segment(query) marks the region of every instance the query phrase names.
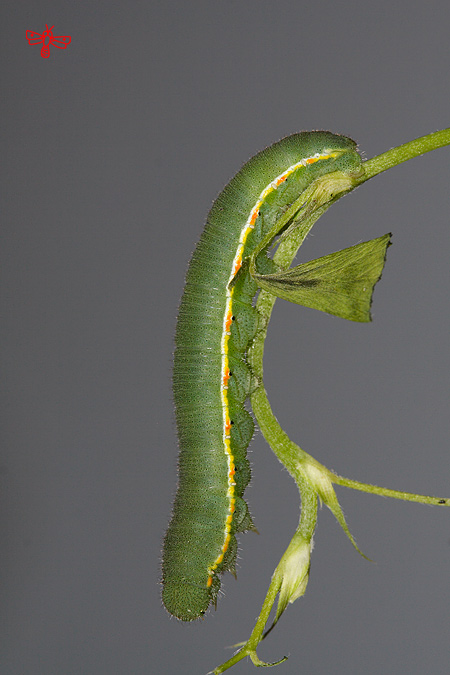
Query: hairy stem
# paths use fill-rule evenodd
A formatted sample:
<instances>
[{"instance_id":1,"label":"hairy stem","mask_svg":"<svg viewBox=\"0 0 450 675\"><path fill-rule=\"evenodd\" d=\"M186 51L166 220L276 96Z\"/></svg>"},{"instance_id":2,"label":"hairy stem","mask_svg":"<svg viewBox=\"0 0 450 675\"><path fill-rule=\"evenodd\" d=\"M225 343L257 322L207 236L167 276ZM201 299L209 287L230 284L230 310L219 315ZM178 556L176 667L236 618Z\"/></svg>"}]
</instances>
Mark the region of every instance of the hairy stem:
<instances>
[{"instance_id":1,"label":"hairy stem","mask_svg":"<svg viewBox=\"0 0 450 675\"><path fill-rule=\"evenodd\" d=\"M401 145L393 148L363 163L365 175L359 182L361 183L384 171L408 160L428 152L450 144L450 127L418 138Z\"/></svg>"}]
</instances>

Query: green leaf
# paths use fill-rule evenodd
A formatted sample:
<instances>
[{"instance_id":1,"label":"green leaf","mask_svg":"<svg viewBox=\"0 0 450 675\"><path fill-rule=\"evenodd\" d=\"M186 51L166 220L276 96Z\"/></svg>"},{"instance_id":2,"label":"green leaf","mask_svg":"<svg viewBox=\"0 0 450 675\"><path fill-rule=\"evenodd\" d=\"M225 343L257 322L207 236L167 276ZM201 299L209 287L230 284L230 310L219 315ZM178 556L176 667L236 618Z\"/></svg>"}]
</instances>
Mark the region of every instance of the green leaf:
<instances>
[{"instance_id":1,"label":"green leaf","mask_svg":"<svg viewBox=\"0 0 450 675\"><path fill-rule=\"evenodd\" d=\"M381 276L385 261L387 248L390 244L391 233L380 237L302 264L286 271L268 275L253 274L254 278L260 287L273 295L294 303L319 310L351 321L366 322L371 320L370 309L374 287Z\"/></svg>"}]
</instances>

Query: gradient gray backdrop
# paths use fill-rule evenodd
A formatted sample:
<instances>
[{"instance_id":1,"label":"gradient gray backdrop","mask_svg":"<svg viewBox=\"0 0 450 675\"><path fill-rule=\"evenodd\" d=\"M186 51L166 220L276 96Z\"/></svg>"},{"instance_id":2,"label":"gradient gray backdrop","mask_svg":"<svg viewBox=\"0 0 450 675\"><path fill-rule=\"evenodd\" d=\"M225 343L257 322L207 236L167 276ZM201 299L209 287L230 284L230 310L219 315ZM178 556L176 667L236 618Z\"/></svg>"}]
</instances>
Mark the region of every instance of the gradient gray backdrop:
<instances>
[{"instance_id":1,"label":"gradient gray backdrop","mask_svg":"<svg viewBox=\"0 0 450 675\"><path fill-rule=\"evenodd\" d=\"M281 137L300 130L326 129L355 137L366 158L418 136L450 125L449 68L449 6L441 0L360 2L304 1L39 2L5 2L1 9L3 177L1 336L3 413L0 486L2 636L0 670L3 675L149 675L155 673L202 675L231 655L223 648L249 636L274 568L299 518L296 487L258 434L250 447L254 478L246 494L260 534L242 535L237 582L227 574L217 612L192 625L177 624L161 607L158 584L160 548L175 489L177 453L170 388L172 344L176 313L187 263L214 196L250 156ZM450 496L448 379L449 375L449 149L439 150L380 176L334 206L316 226L299 256L307 260L393 230L386 271L376 290L372 325L356 325L279 301L270 326L266 357L266 385L273 408L287 433L321 461L343 475L396 488ZM358 556L326 508L321 510L308 592L285 616L259 652L270 661L290 653L279 674L448 674L450 658L450 512L338 490L353 534L374 565ZM46 22L73 39L69 47L44 59L25 39L26 29L42 32ZM255 673L250 662L241 662L233 673Z\"/></svg>"}]
</instances>

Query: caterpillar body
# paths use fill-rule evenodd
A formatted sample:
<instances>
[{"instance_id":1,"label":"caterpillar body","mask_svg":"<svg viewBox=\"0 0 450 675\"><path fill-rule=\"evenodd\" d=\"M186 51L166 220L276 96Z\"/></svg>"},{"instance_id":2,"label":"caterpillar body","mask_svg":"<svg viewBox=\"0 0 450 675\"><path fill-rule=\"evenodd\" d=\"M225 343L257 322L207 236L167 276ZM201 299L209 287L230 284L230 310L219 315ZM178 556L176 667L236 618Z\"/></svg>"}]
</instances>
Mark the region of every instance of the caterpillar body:
<instances>
[{"instance_id":1,"label":"caterpillar body","mask_svg":"<svg viewBox=\"0 0 450 675\"><path fill-rule=\"evenodd\" d=\"M259 287L243 263L256 250L288 207L320 176L335 171L351 174L360 171L361 159L352 140L343 136L318 131L294 134L272 145L249 160L218 196L209 213L204 231L194 252L188 270L176 328L173 380L174 401L179 443L179 482L171 520L164 540L162 574L162 598L167 610L179 619L189 621L203 616L212 602L215 606L220 584L220 574L228 569L234 574L237 549L236 534L254 528L243 494L250 479L250 467L246 452L254 431L254 421L244 403L256 384L246 360L246 354L257 331L258 318L252 301ZM256 259L257 272L264 275L273 272L273 263L263 250Z\"/></svg>"}]
</instances>

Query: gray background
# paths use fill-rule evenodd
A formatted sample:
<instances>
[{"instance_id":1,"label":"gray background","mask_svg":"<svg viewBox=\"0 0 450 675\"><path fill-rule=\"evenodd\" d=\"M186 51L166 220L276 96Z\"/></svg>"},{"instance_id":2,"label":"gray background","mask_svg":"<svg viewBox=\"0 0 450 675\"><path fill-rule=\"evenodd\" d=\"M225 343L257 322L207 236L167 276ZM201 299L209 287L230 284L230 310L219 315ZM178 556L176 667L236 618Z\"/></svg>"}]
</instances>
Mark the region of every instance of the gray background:
<instances>
[{"instance_id":1,"label":"gray background","mask_svg":"<svg viewBox=\"0 0 450 675\"><path fill-rule=\"evenodd\" d=\"M172 337L186 266L214 196L251 155L281 137L300 130L327 129L354 137L367 158L418 136L450 125L448 28L450 12L445 2L222 1L188 2L39 2L2 4L2 183L3 187L1 333L3 411L0 473L1 619L0 671L5 674L94 674L205 673L230 656L225 647L249 636L274 568L299 518L295 485L258 434L250 447L254 478L246 494L260 534L241 536L238 580L225 576L218 611L191 626L177 623L161 607L158 587L160 547L175 489L177 452L170 390ZM442 496L450 495L448 384L449 149L443 149L381 175L333 207L316 226L299 256L306 260L393 230L394 238L384 276L376 291L372 325L356 325L279 301L271 322L266 354L266 386L275 412L289 435L330 468L359 480ZM320 514L307 596L290 608L259 653L269 661L290 653L290 660L276 671L281 674L448 673L449 633L450 511L400 503L339 489L350 528L375 565L360 559L325 507ZM44 59L25 39L26 29L42 32L47 21L56 34L71 34L71 46ZM235 667L236 674L255 672L249 661Z\"/></svg>"}]
</instances>

